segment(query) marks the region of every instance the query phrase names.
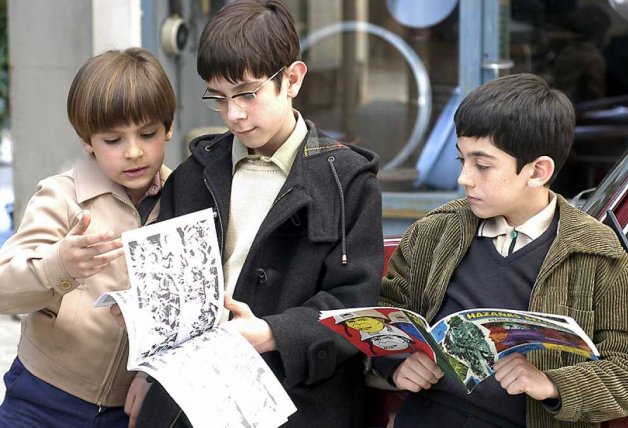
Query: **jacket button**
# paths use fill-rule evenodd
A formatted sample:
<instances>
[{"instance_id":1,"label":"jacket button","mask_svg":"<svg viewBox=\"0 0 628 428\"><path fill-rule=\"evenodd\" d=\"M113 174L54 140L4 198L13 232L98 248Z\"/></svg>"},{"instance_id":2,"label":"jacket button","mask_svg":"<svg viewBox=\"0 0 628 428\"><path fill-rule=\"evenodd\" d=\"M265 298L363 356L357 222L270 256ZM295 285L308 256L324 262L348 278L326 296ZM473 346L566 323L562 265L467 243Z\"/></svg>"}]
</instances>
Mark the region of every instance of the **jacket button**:
<instances>
[{"instance_id":1,"label":"jacket button","mask_svg":"<svg viewBox=\"0 0 628 428\"><path fill-rule=\"evenodd\" d=\"M267 280L267 275L265 270L261 268L258 268L256 272L257 272L258 278L260 283L265 283Z\"/></svg>"},{"instance_id":2,"label":"jacket button","mask_svg":"<svg viewBox=\"0 0 628 428\"><path fill-rule=\"evenodd\" d=\"M59 287L63 290L69 290L72 286L71 282L66 280L64 280L59 283Z\"/></svg>"},{"instance_id":3,"label":"jacket button","mask_svg":"<svg viewBox=\"0 0 628 428\"><path fill-rule=\"evenodd\" d=\"M327 356L327 352L324 350L319 350L316 355L318 359L324 360Z\"/></svg>"}]
</instances>

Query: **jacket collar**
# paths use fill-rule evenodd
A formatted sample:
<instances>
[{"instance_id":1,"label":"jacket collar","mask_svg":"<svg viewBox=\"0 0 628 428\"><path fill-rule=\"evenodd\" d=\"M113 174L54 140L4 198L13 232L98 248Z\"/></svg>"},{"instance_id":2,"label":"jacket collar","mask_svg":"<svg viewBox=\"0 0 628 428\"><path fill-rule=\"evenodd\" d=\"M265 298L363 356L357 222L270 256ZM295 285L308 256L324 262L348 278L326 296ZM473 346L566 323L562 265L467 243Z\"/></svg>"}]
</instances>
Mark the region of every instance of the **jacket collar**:
<instances>
[{"instance_id":1,"label":"jacket collar","mask_svg":"<svg viewBox=\"0 0 628 428\"><path fill-rule=\"evenodd\" d=\"M100 195L109 193L114 195L121 200L126 201L130 204L132 204L124 188L107 177L98 164L93 155L86 154L78 160L74 168L73 172L75 184L77 202L82 203ZM170 169L163 165L160 170L161 184L162 189L165 181L171 173Z\"/></svg>"},{"instance_id":2,"label":"jacket collar","mask_svg":"<svg viewBox=\"0 0 628 428\"><path fill-rule=\"evenodd\" d=\"M557 194L559 214L558 237L555 247L556 254L566 254L575 252L580 253L591 254L614 258L619 258L624 255L624 251L619 245L611 246L607 243L616 239L612 230L568 203L562 196Z\"/></svg>"},{"instance_id":3,"label":"jacket collar","mask_svg":"<svg viewBox=\"0 0 628 428\"><path fill-rule=\"evenodd\" d=\"M260 228L261 234L265 230L271 230L291 216L301 207L306 206L308 211L308 233L313 242L325 242L339 239L341 219L340 193L353 177L365 170L371 170L375 175L377 171L378 158L376 154L360 147L344 145L320 132L312 122L306 120L308 132L298 151L289 174L275 202L277 216L268 216ZM190 143L190 150L195 159L203 165L205 178L216 201L217 207L221 212L226 225L230 195L233 134L229 132L221 135L212 135L199 137ZM339 179L337 183L330 165L331 156Z\"/></svg>"},{"instance_id":4,"label":"jacket collar","mask_svg":"<svg viewBox=\"0 0 628 428\"><path fill-rule=\"evenodd\" d=\"M577 253L597 255L613 258L621 258L624 253L620 246L611 246L607 245L609 241L614 239L613 233L610 229L571 205L565 198L557 194L557 209L559 213L559 220L557 236L548 254L557 263L572 253ZM474 215L467 201L463 199L459 199L447 203L431 211L428 215L441 213L458 214L462 225L465 244L470 244L480 220Z\"/></svg>"}]
</instances>

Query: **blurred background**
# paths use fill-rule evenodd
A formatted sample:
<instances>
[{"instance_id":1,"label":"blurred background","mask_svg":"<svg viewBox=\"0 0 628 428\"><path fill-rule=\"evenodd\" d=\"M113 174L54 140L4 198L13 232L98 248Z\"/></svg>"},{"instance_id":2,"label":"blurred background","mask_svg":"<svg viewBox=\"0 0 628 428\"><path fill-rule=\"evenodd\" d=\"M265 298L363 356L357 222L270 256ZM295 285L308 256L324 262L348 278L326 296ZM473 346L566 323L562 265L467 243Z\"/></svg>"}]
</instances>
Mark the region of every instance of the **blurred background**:
<instances>
[{"instance_id":1,"label":"blurred background","mask_svg":"<svg viewBox=\"0 0 628 428\"><path fill-rule=\"evenodd\" d=\"M344 142L361 145L380 153L382 166L379 178L384 190L384 223L386 235L400 235L410 223L430 209L458 195L452 114L462 96L483 82L507 73L530 72L540 74L553 86L568 93L579 115L573 152L554 189L568 197L595 186L628 146L628 24L624 0L286 0L296 19L309 72L295 106L328 133ZM70 81L84 60L105 50L140 45L157 54L174 85L180 105L175 122L175 139L168 144L166 163L173 168L187 156L187 142L199 133L223 129L218 114L205 108L199 100L205 86L196 73L196 43L206 21L227 1L223 0L0 0L0 240L11 233L39 179L70 167L80 153L77 137L67 121L65 103Z\"/></svg>"},{"instance_id":2,"label":"blurred background","mask_svg":"<svg viewBox=\"0 0 628 428\"><path fill-rule=\"evenodd\" d=\"M570 198L598 185L614 163L625 156L628 146L628 0L285 0L295 17L309 71L295 107L334 138L374 150L382 157L379 178L383 189L384 229L386 236L400 236L409 224L432 208L459 196L453 114L462 97L480 84L507 73L534 72L568 94L578 112L573 151L553 189ZM166 164L174 168L188 155L187 143L198 134L223 130L218 114L205 108L200 99L205 86L196 73L196 44L206 22L227 0L0 0L0 244L12 233L39 179L69 168L81 154L78 138L66 118L66 99L71 80L85 60L108 49L141 46L156 54L173 83L179 101L174 138L167 146ZM18 320L0 314L0 373L4 373L14 357L19 331ZM625 184L626 165L613 180Z\"/></svg>"}]
</instances>

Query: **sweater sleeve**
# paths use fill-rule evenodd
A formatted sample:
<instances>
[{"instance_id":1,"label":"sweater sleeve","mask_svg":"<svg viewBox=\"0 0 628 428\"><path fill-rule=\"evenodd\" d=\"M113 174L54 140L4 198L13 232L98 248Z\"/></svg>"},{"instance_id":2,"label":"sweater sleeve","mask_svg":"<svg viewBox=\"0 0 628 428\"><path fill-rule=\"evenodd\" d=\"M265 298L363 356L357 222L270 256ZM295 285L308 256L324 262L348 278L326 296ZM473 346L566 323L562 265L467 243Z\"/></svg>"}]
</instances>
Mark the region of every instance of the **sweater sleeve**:
<instances>
[{"instance_id":1,"label":"sweater sleeve","mask_svg":"<svg viewBox=\"0 0 628 428\"><path fill-rule=\"evenodd\" d=\"M42 309L78 287L77 281L68 274L59 255L59 242L76 222L81 209L70 196L66 183L60 181L70 178L56 176L39 182L36 192L29 202L18 230L4 245L0 251L0 313L28 313Z\"/></svg>"},{"instance_id":2,"label":"sweater sleeve","mask_svg":"<svg viewBox=\"0 0 628 428\"><path fill-rule=\"evenodd\" d=\"M340 240L325 258L318 282L318 292L300 306L289 309L282 313L264 317L272 329L285 373L284 387L289 388L302 382L308 385L327 378L333 374L337 367L359 352L345 340L329 330L318 322L319 311L333 308L371 306L375 304L379 290L383 265L383 252L381 195L376 177L370 173L364 173L354 179L345 192L347 212L346 239L346 246L348 253L348 261L346 265L341 264L343 250Z\"/></svg>"}]
</instances>

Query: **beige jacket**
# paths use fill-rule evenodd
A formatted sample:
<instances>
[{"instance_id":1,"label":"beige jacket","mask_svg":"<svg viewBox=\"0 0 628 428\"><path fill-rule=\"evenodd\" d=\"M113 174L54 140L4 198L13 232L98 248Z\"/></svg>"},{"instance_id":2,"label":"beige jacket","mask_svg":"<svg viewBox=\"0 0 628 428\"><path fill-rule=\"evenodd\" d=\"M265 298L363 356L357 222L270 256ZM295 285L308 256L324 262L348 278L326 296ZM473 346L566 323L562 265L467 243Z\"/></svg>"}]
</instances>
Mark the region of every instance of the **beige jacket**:
<instances>
[{"instance_id":1,"label":"beige jacket","mask_svg":"<svg viewBox=\"0 0 628 428\"><path fill-rule=\"evenodd\" d=\"M42 180L27 207L19 228L0 250L0 313L25 313L18 350L18 355L25 367L36 376L71 394L89 402L105 406L123 406L128 388L135 374L125 370L128 352L128 343L125 331L117 325L107 309L92 307L93 303L103 292L128 288L128 279L124 257L118 258L98 274L79 282L68 275L59 256L59 242L77 222L80 213L88 208L91 213L91 222L86 233L113 230L116 238L123 232L140 226L139 215L123 188L106 177L92 156L88 155L79 160L72 170ZM161 170L162 185L171 171L164 166ZM157 205L150 214L148 222L156 220L158 209Z\"/></svg>"}]
</instances>

